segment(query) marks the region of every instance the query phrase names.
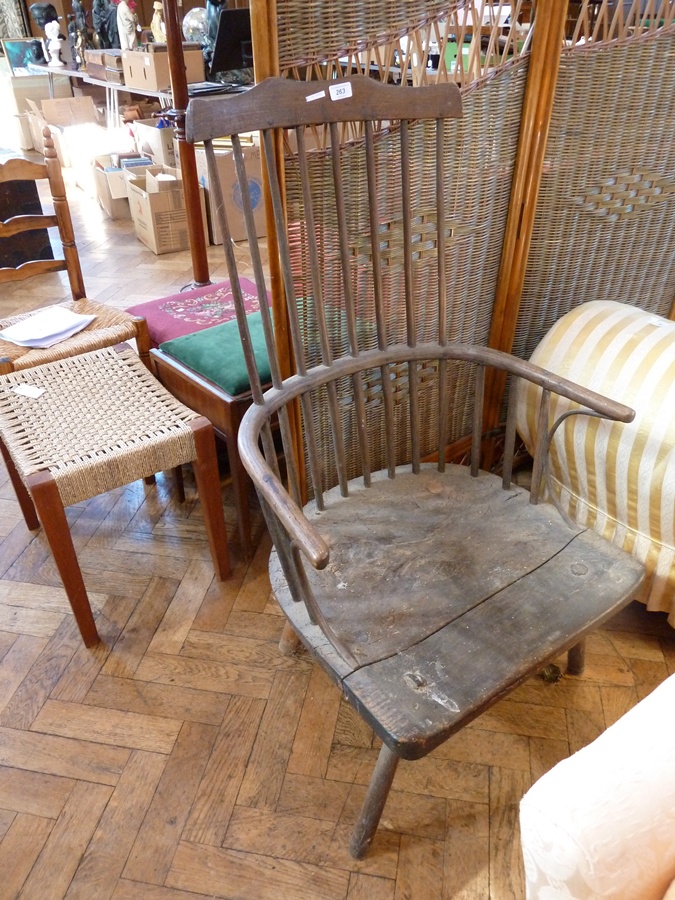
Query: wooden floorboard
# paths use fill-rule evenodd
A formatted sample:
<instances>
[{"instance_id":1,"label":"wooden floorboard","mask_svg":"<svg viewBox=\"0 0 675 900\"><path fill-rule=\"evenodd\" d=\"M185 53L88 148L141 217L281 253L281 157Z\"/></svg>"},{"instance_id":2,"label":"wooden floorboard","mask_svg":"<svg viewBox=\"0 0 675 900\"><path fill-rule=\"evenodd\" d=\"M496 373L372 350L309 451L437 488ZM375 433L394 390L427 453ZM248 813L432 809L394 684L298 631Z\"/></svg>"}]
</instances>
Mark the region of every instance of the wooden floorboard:
<instances>
[{"instance_id":1,"label":"wooden floorboard","mask_svg":"<svg viewBox=\"0 0 675 900\"><path fill-rule=\"evenodd\" d=\"M524 896L517 817L519 798L540 775L601 732L675 670L675 635L662 614L649 614L635 603L589 640L587 672L552 684L533 678L424 760L401 764L369 857L361 862L351 859L346 846L380 747L372 734L306 654L284 658L276 650L284 621L271 595L266 569L270 545L253 498L256 553L245 561L236 538L231 486L225 471L222 487L234 568L232 578L221 584L214 579L192 475L186 471L186 503L178 504L171 479L160 474L154 486L137 483L69 509L68 517L104 644L90 651L83 647L42 534L27 532L4 469L0 469L0 897L101 900L235 900L483 900ZM175 291L191 280L188 252L156 257L136 240L129 222L110 222L66 174L88 294L121 307ZM27 288L11 284L0 296L0 310L6 314L69 296L65 277L50 274ZM209 249L213 270L223 276L222 248Z\"/></svg>"}]
</instances>

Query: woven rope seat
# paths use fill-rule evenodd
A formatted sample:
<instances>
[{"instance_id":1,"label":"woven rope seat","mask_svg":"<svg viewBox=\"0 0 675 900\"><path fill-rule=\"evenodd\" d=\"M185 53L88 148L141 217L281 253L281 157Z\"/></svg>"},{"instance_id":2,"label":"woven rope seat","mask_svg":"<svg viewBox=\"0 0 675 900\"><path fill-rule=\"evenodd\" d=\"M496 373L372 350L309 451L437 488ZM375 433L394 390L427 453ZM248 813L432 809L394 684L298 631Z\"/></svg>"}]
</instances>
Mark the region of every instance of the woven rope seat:
<instances>
[{"instance_id":1,"label":"woven rope seat","mask_svg":"<svg viewBox=\"0 0 675 900\"><path fill-rule=\"evenodd\" d=\"M0 339L0 359L9 360L14 370L18 370L64 358L74 353L87 352L137 338L139 318L130 318L129 313L104 304L93 302L85 298L80 300L64 302L58 305L81 315L96 315L95 321L72 337L60 342L49 348L31 349ZM31 312L0 319L0 331L30 317L35 312Z\"/></svg>"},{"instance_id":2,"label":"woven rope seat","mask_svg":"<svg viewBox=\"0 0 675 900\"><path fill-rule=\"evenodd\" d=\"M212 424L176 400L150 373L131 348L121 344L0 376L0 443L28 528L37 528L40 518L81 632L88 647L99 640L70 536L63 508L154 474L189 462L193 463L216 573L222 579L230 573Z\"/></svg>"}]
</instances>

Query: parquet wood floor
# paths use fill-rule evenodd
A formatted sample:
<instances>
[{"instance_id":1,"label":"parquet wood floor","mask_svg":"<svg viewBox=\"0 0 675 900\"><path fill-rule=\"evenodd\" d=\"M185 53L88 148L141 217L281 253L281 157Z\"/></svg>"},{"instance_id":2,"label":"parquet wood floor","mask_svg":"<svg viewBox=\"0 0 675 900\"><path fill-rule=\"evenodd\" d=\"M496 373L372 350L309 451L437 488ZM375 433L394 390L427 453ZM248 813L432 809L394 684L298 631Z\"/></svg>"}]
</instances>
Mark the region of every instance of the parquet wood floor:
<instances>
[{"instance_id":1,"label":"parquet wood floor","mask_svg":"<svg viewBox=\"0 0 675 900\"><path fill-rule=\"evenodd\" d=\"M186 476L187 502L177 504L169 481L161 475L153 488L137 483L68 510L68 518L105 643L90 652L81 643L42 534L27 532L4 471L0 476L0 899L191 900L214 897L247 900L425 900L521 898L524 892L517 823L517 803L530 783L559 760L587 743L675 669L675 634L660 615L648 614L636 603L590 640L586 675L552 684L534 678L426 759L401 765L372 852L363 863L351 860L346 845L377 751L372 734L341 700L338 692L304 654L286 659L276 651L283 620L270 594L266 571L269 543L256 516L257 553L246 563L238 551L229 483L224 479L223 492L235 566L233 578L222 585L214 581L193 482ZM129 222L111 223L77 188L69 186L88 295L122 306L168 293L190 280L189 253L156 257L135 240ZM68 296L64 282L51 275L35 286L7 289L0 295L3 313ZM214 275L225 275L218 248L210 249Z\"/></svg>"}]
</instances>

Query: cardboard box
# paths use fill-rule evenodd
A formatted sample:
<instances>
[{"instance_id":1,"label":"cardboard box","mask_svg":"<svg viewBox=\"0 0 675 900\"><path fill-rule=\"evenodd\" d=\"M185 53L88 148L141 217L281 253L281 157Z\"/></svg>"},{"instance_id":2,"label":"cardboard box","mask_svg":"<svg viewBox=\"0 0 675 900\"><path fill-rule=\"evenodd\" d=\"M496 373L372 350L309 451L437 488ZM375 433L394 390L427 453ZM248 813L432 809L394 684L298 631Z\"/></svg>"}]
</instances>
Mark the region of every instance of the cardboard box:
<instances>
[{"instance_id":1,"label":"cardboard box","mask_svg":"<svg viewBox=\"0 0 675 900\"><path fill-rule=\"evenodd\" d=\"M130 88L137 88L141 90L165 91L170 89L170 80L168 56L167 52L143 52L139 50L125 50L122 54L122 60L125 85ZM187 83L199 82L204 80L204 59L201 49L189 49L184 51Z\"/></svg>"},{"instance_id":2,"label":"cardboard box","mask_svg":"<svg viewBox=\"0 0 675 900\"><path fill-rule=\"evenodd\" d=\"M43 100L40 106L30 99L26 100L28 107L27 115L34 148L40 153L44 152L43 128L49 125L58 157L63 167L71 164L64 134L67 129L76 125L91 124L98 124L99 118L95 105L91 97L71 97L69 98Z\"/></svg>"},{"instance_id":3,"label":"cardboard box","mask_svg":"<svg viewBox=\"0 0 675 900\"><path fill-rule=\"evenodd\" d=\"M159 102L152 99L135 97L133 102L119 106L120 117L124 123L132 122L151 118L155 113L159 113L161 109Z\"/></svg>"},{"instance_id":4,"label":"cardboard box","mask_svg":"<svg viewBox=\"0 0 675 900\"><path fill-rule=\"evenodd\" d=\"M139 173L132 169L127 171L127 187L131 214L137 237L151 250L158 255L190 248L187 219L183 189L179 171L175 168L163 166L152 166ZM204 201L202 191L202 215L204 219L202 225L206 232ZM176 180L166 181L161 178L162 175L171 175Z\"/></svg>"},{"instance_id":5,"label":"cardboard box","mask_svg":"<svg viewBox=\"0 0 675 900\"><path fill-rule=\"evenodd\" d=\"M31 150L34 146L29 123L28 118L26 114L17 114L12 117L14 126L14 141L12 145L17 147L22 150Z\"/></svg>"},{"instance_id":6,"label":"cardboard box","mask_svg":"<svg viewBox=\"0 0 675 900\"><path fill-rule=\"evenodd\" d=\"M77 185L94 199L98 194L92 165L94 158L108 154L122 154L134 152L133 139L125 129L108 129L92 123L64 128L61 137L62 144L64 144L74 172Z\"/></svg>"},{"instance_id":7,"label":"cardboard box","mask_svg":"<svg viewBox=\"0 0 675 900\"><path fill-rule=\"evenodd\" d=\"M228 149L216 150L216 159L231 236L234 241L246 240L246 233L240 185L237 179L232 151ZM261 151L258 143L253 142L242 147L249 183L257 236L265 237L266 229L262 182ZM197 145L195 149L195 155L198 180L205 190L210 231L209 236L212 244L222 244L222 237L217 220L215 207L209 187L209 180L204 147Z\"/></svg>"},{"instance_id":8,"label":"cardboard box","mask_svg":"<svg viewBox=\"0 0 675 900\"><path fill-rule=\"evenodd\" d=\"M49 88L49 75L12 76L8 74L0 78L0 109L15 114L25 114L28 110L28 100L38 104L50 97ZM73 96L69 77L53 74L54 98L67 98ZM4 58L0 61L5 62Z\"/></svg>"},{"instance_id":9,"label":"cardboard box","mask_svg":"<svg viewBox=\"0 0 675 900\"><path fill-rule=\"evenodd\" d=\"M131 214L128 197L114 197L111 191L111 182L108 177L108 173L97 163L93 169L93 173L97 197L99 204L111 219L115 220L131 218ZM96 159L96 163L104 157L99 157Z\"/></svg>"},{"instance_id":10,"label":"cardboard box","mask_svg":"<svg viewBox=\"0 0 675 900\"><path fill-rule=\"evenodd\" d=\"M158 128L159 119L144 119L134 122L132 126L136 140L136 145L138 152L151 157L155 164L175 167L177 163L174 147L174 130L172 126Z\"/></svg>"},{"instance_id":11,"label":"cardboard box","mask_svg":"<svg viewBox=\"0 0 675 900\"><path fill-rule=\"evenodd\" d=\"M121 167L122 160L128 156L126 153L97 156L92 163L94 180L96 188L96 195L100 205L111 219L130 219L131 215L128 197L128 180L126 176L127 169ZM144 166L135 166L133 171L140 174ZM152 163L148 158L146 168Z\"/></svg>"}]
</instances>

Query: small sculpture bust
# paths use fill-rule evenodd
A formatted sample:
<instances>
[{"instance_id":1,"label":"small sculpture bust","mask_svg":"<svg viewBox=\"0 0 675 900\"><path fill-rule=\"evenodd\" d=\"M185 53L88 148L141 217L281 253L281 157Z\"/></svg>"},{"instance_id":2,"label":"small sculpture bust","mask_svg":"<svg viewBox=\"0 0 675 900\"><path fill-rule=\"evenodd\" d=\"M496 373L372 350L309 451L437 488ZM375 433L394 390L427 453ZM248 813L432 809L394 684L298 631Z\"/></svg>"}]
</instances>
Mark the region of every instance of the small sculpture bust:
<instances>
[{"instance_id":1,"label":"small sculpture bust","mask_svg":"<svg viewBox=\"0 0 675 900\"><path fill-rule=\"evenodd\" d=\"M58 16L57 11L53 4L49 2L35 2L29 8L30 12L37 26L40 30L44 30L48 22L58 20Z\"/></svg>"},{"instance_id":2,"label":"small sculpture bust","mask_svg":"<svg viewBox=\"0 0 675 900\"><path fill-rule=\"evenodd\" d=\"M45 28L45 32L47 40L47 49L49 57L48 65L52 67L62 67L65 65L61 58L61 46L63 39L60 33L60 27L57 20L53 20L46 23Z\"/></svg>"},{"instance_id":3,"label":"small sculpture bust","mask_svg":"<svg viewBox=\"0 0 675 900\"><path fill-rule=\"evenodd\" d=\"M151 22L151 30L154 42L161 43L166 43L166 27L163 15L163 4L160 0L156 0L153 4L154 13Z\"/></svg>"}]
</instances>

